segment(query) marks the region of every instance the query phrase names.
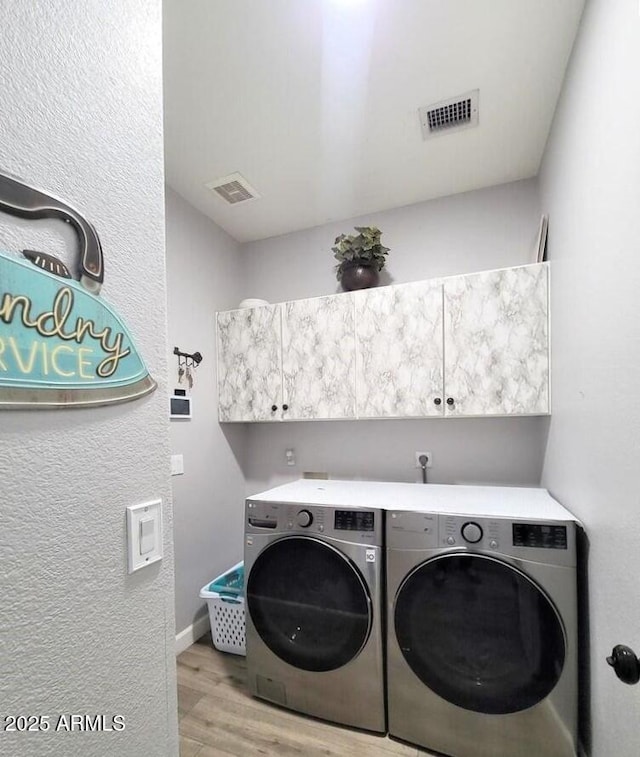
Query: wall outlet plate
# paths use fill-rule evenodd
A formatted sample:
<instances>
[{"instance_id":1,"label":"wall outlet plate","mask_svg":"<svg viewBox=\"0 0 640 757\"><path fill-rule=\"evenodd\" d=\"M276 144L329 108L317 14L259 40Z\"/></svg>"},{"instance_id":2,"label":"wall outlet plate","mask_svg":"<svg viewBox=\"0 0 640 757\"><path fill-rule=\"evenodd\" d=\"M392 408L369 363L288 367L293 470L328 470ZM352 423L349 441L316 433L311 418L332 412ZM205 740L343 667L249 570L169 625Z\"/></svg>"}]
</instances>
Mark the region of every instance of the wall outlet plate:
<instances>
[{"instance_id":1,"label":"wall outlet plate","mask_svg":"<svg viewBox=\"0 0 640 757\"><path fill-rule=\"evenodd\" d=\"M184 474L184 459L182 454L171 454L171 474L172 476Z\"/></svg>"},{"instance_id":2,"label":"wall outlet plate","mask_svg":"<svg viewBox=\"0 0 640 757\"><path fill-rule=\"evenodd\" d=\"M427 462L426 467L428 468L432 467L432 453L428 451L415 451L415 467L421 469L422 465L419 459L424 454L427 458Z\"/></svg>"}]
</instances>

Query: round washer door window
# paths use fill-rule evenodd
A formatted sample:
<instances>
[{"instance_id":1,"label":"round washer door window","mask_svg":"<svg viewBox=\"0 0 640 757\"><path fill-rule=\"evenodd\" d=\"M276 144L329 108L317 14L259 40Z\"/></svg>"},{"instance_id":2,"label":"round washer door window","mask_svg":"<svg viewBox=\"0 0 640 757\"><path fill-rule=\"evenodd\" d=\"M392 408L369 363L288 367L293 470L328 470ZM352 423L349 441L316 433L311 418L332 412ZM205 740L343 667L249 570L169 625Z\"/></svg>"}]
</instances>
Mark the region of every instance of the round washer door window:
<instances>
[{"instance_id":1,"label":"round washer door window","mask_svg":"<svg viewBox=\"0 0 640 757\"><path fill-rule=\"evenodd\" d=\"M565 656L565 638L561 622L554 607L543 591L520 571L494 558L466 554L462 555L444 555L422 564L405 579L397 594L394 613L395 632L402 654L412 670L432 691L453 704L471 711L490 714L505 714L524 710L543 700L555 686L562 672Z\"/></svg>"},{"instance_id":2,"label":"round washer door window","mask_svg":"<svg viewBox=\"0 0 640 757\"><path fill-rule=\"evenodd\" d=\"M272 543L261 552L251 568L247 582L247 607L257 632L266 645L280 658L295 667L311 671L327 671L337 669L356 657L368 639L372 621L371 600L360 572L348 557L324 542L308 537L289 537Z\"/></svg>"}]
</instances>

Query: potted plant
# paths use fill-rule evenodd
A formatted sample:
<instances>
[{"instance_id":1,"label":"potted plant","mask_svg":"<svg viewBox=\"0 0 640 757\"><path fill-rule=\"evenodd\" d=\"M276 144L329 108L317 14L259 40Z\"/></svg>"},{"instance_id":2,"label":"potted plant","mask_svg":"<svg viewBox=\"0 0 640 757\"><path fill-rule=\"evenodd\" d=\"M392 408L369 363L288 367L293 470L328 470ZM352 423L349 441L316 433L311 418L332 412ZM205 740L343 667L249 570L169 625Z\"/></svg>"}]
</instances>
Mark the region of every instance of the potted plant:
<instances>
[{"instance_id":1,"label":"potted plant","mask_svg":"<svg viewBox=\"0 0 640 757\"><path fill-rule=\"evenodd\" d=\"M336 275L344 290L348 291L376 286L379 279L379 273L385 265L389 248L384 247L380 242L381 232L377 227L355 227L356 234L346 235L342 234L337 237L332 248L335 258L339 261L336 267Z\"/></svg>"}]
</instances>

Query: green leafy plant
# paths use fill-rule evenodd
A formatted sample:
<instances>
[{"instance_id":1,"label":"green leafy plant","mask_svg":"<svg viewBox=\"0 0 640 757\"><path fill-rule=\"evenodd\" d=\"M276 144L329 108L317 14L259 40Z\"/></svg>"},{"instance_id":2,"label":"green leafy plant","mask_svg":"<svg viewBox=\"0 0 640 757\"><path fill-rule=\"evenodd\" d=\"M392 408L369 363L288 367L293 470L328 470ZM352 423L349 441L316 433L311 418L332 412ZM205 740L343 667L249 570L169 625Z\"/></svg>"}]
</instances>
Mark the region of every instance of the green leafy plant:
<instances>
[{"instance_id":1,"label":"green leafy plant","mask_svg":"<svg viewBox=\"0 0 640 757\"><path fill-rule=\"evenodd\" d=\"M380 243L381 231L375 227L355 227L356 234L347 235L342 234L337 237L332 248L335 258L339 261L336 267L336 276L339 281L345 267L353 263L369 266L378 271L383 270L389 250Z\"/></svg>"}]
</instances>

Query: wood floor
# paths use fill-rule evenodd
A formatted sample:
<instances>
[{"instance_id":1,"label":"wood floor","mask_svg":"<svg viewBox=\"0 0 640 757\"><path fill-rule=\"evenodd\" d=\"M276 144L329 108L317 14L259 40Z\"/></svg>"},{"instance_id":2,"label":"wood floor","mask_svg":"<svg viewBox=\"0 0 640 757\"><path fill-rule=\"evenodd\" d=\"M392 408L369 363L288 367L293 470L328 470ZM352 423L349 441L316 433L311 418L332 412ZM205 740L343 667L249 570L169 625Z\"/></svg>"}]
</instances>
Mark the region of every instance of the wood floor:
<instances>
[{"instance_id":1,"label":"wood floor","mask_svg":"<svg viewBox=\"0 0 640 757\"><path fill-rule=\"evenodd\" d=\"M320 757L414 757L430 754L414 747L397 742L388 738L333 725L289 711L251 697L247 691L245 657L218 652L213 647L208 634L178 657L178 689L180 748L180 757L211 757L225 755L244 757L258 755Z\"/></svg>"}]
</instances>

